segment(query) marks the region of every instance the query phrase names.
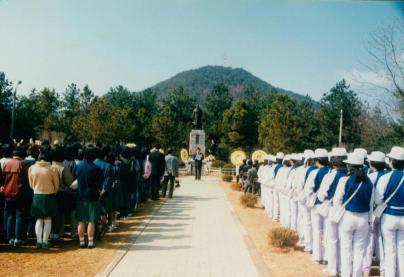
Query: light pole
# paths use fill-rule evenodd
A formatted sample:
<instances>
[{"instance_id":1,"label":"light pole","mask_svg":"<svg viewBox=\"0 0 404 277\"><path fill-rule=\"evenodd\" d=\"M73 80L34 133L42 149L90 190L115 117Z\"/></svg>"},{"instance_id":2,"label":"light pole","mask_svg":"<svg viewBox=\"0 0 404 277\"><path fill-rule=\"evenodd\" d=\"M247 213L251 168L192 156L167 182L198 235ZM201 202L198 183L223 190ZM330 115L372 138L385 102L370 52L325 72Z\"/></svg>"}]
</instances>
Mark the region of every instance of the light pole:
<instances>
[{"instance_id":1,"label":"light pole","mask_svg":"<svg viewBox=\"0 0 404 277\"><path fill-rule=\"evenodd\" d=\"M340 121L339 136L339 147L343 146L342 145L342 135L343 119L343 111L342 106L341 104L340 117Z\"/></svg>"},{"instance_id":2,"label":"light pole","mask_svg":"<svg viewBox=\"0 0 404 277\"><path fill-rule=\"evenodd\" d=\"M18 81L15 87L13 95L12 112L11 124L10 133L10 141L11 145L13 143L14 135L15 116L16 96L18 86L22 83L21 79L20 81Z\"/></svg>"}]
</instances>

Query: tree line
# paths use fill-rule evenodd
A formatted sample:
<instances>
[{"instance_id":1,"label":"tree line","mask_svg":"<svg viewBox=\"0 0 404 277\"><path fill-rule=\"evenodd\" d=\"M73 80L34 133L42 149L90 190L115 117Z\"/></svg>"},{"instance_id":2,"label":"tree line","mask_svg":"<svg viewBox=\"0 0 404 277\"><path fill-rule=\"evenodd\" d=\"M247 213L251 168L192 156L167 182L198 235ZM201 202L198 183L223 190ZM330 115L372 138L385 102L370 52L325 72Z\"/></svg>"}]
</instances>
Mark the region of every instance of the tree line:
<instances>
[{"instance_id":1,"label":"tree line","mask_svg":"<svg viewBox=\"0 0 404 277\"><path fill-rule=\"evenodd\" d=\"M227 160L231 151L241 148L248 152L258 149L263 149L271 152L284 151L288 152L301 151L307 148L330 147L338 144L340 110L343 109L343 124L342 141L348 147L364 147L368 149L388 149L394 144L403 144L404 136L403 112L398 119L389 118L378 106L372 108L361 100L345 81L341 80L322 97L319 103L307 96L303 101L297 101L275 90L263 92L251 87L246 88L240 97L235 99L224 84L217 84L208 94L202 107L204 111L204 128L207 134L207 148L218 158ZM27 96L17 96L15 134L16 140L34 138L51 140L62 137L65 142L120 144L131 142L150 147L159 141L164 147L172 146L177 150L188 147L189 134L191 130L192 112L197 100L181 87L172 90L165 96L160 98L150 89L139 92L133 92L122 86L112 87L104 96L95 96L89 86L79 87L75 84L69 84L63 93L47 88L38 91L34 89ZM13 84L0 71L0 139L3 143L8 142L11 118Z\"/></svg>"}]
</instances>

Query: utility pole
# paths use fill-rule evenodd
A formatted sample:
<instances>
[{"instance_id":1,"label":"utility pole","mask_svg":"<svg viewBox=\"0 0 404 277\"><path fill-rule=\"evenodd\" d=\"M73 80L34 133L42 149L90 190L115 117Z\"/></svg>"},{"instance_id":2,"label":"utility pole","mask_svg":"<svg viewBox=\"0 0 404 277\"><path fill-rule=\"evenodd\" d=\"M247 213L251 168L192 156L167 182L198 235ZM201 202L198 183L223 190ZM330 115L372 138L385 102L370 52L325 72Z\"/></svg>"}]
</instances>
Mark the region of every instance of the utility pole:
<instances>
[{"instance_id":1,"label":"utility pole","mask_svg":"<svg viewBox=\"0 0 404 277\"><path fill-rule=\"evenodd\" d=\"M339 136L339 147L343 146L342 145L342 135L343 119L343 113L342 104L341 102L340 117L340 121Z\"/></svg>"},{"instance_id":2,"label":"utility pole","mask_svg":"<svg viewBox=\"0 0 404 277\"><path fill-rule=\"evenodd\" d=\"M16 97L17 91L18 86L23 82L20 80L15 87L15 89L13 95L12 112L11 124L10 133L10 141L11 145L13 143L14 135L15 116Z\"/></svg>"}]
</instances>

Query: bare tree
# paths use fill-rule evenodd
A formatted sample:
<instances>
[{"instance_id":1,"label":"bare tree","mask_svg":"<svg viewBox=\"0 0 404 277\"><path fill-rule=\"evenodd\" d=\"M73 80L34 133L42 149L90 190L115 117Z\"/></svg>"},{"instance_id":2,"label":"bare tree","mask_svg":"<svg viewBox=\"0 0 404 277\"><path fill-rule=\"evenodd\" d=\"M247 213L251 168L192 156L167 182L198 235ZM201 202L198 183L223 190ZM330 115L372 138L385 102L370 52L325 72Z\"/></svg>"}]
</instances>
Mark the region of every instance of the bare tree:
<instances>
[{"instance_id":1,"label":"bare tree","mask_svg":"<svg viewBox=\"0 0 404 277\"><path fill-rule=\"evenodd\" d=\"M370 58L368 62L362 64L366 69L367 76L364 76L364 73L359 73L354 76L356 81L366 86L369 92L374 92L378 93L379 100L395 111L402 111L404 104L404 20L400 18L395 18L390 24L382 26L372 34L366 45L366 50Z\"/></svg>"}]
</instances>

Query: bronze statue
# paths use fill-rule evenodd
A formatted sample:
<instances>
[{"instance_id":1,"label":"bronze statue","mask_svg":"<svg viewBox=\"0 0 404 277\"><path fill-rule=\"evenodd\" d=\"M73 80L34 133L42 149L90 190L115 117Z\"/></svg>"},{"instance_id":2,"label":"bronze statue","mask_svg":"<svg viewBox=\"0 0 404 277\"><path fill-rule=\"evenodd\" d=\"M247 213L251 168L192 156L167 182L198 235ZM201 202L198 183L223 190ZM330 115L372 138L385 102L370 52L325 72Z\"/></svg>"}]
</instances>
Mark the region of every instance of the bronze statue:
<instances>
[{"instance_id":1,"label":"bronze statue","mask_svg":"<svg viewBox=\"0 0 404 277\"><path fill-rule=\"evenodd\" d=\"M193 111L193 117L194 119L193 124L193 128L197 130L201 130L202 128L202 113L203 113L199 106L199 104L198 103Z\"/></svg>"}]
</instances>

